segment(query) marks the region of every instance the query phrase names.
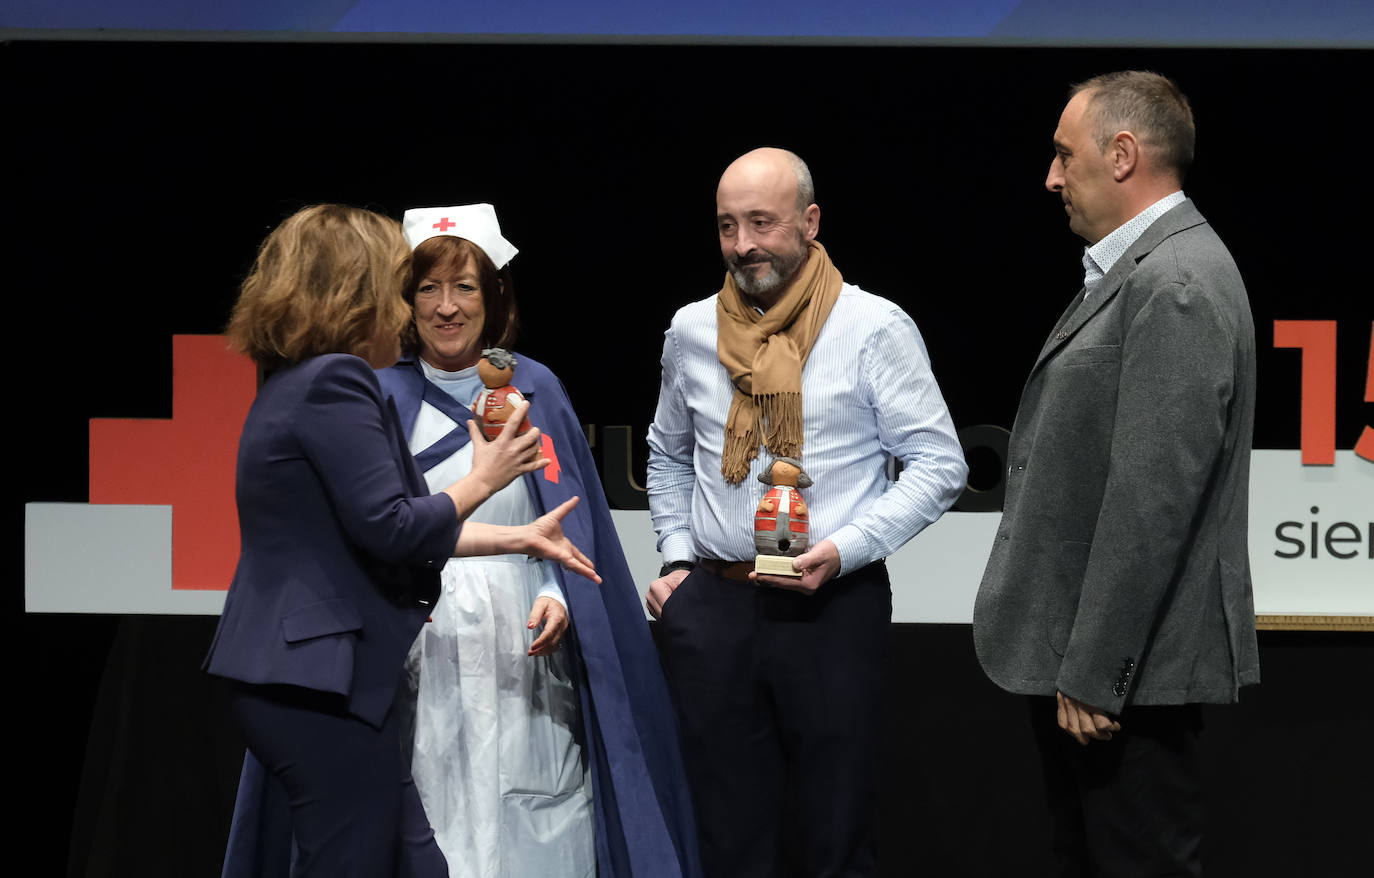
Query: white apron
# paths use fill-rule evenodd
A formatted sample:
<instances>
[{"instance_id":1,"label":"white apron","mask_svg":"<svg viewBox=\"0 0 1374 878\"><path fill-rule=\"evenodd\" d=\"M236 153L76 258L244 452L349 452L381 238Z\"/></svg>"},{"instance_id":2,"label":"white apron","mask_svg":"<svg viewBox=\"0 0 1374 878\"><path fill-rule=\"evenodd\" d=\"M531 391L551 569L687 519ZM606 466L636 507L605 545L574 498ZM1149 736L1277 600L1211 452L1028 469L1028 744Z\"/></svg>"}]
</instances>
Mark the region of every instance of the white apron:
<instances>
[{"instance_id":1,"label":"white apron","mask_svg":"<svg viewBox=\"0 0 1374 878\"><path fill-rule=\"evenodd\" d=\"M442 592L431 621L423 627L407 659L410 677L418 676L412 772L427 815L454 878L595 878L591 778L581 750L582 730L576 686L569 673L570 656L565 648L545 658L525 655L537 632L526 628L528 615L541 588L555 581L545 562L514 555L449 560L442 572ZM533 520L534 510L524 479L517 479L480 506L468 520L508 526ZM411 441L411 452L419 452L453 428L454 421L424 402ZM470 470L473 447L469 444L424 474L432 492L448 487Z\"/></svg>"}]
</instances>

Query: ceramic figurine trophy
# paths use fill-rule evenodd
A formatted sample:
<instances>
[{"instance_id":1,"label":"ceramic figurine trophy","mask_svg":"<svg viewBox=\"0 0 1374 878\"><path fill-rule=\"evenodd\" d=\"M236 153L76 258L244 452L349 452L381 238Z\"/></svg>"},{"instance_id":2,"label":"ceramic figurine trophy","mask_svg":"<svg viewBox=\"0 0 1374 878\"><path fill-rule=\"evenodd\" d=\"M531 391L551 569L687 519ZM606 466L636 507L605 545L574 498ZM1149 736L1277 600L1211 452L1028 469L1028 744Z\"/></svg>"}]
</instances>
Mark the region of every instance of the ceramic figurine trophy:
<instances>
[{"instance_id":1,"label":"ceramic figurine trophy","mask_svg":"<svg viewBox=\"0 0 1374 878\"><path fill-rule=\"evenodd\" d=\"M799 489L812 486L812 481L803 471L799 462L791 458L782 457L775 460L766 471L758 476L759 481L771 486L757 507L754 521L755 545L759 553L756 558L755 571L762 574L798 577L802 575L793 570L791 559L805 552L809 545L809 511Z\"/></svg>"},{"instance_id":2,"label":"ceramic figurine trophy","mask_svg":"<svg viewBox=\"0 0 1374 878\"><path fill-rule=\"evenodd\" d=\"M497 438L514 411L513 402L525 399L522 393L511 384L516 360L510 352L502 348L484 349L478 365L478 374L484 385L470 409L477 418L483 434L489 442ZM519 427L517 432L522 433L531 428L527 418Z\"/></svg>"}]
</instances>

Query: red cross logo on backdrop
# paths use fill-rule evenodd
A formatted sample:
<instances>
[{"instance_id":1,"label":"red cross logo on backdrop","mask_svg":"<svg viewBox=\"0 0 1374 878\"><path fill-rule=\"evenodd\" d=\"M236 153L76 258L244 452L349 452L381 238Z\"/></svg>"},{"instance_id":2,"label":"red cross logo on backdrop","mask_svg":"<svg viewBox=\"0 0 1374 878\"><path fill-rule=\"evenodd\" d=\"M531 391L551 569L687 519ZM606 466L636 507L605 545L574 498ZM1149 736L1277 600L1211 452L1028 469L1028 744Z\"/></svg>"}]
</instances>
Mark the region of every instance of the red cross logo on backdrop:
<instances>
[{"instance_id":1,"label":"red cross logo on backdrop","mask_svg":"<svg viewBox=\"0 0 1374 878\"><path fill-rule=\"evenodd\" d=\"M437 223L433 224L433 228L440 230L442 232L446 231L450 228L454 227L456 223L451 222L446 216Z\"/></svg>"}]
</instances>

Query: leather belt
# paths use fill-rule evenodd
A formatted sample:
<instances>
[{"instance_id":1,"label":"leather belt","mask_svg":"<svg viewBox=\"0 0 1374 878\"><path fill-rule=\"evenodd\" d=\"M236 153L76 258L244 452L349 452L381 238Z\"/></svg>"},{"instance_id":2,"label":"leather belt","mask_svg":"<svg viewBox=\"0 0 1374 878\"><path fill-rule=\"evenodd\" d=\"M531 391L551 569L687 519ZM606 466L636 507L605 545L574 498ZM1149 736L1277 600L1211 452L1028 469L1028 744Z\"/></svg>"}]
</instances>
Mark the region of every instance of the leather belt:
<instances>
[{"instance_id":1,"label":"leather belt","mask_svg":"<svg viewBox=\"0 0 1374 878\"><path fill-rule=\"evenodd\" d=\"M744 582L752 582L748 575L754 571L754 562L750 561L729 562L715 559L703 558L698 560L697 564L713 574L725 579Z\"/></svg>"}]
</instances>

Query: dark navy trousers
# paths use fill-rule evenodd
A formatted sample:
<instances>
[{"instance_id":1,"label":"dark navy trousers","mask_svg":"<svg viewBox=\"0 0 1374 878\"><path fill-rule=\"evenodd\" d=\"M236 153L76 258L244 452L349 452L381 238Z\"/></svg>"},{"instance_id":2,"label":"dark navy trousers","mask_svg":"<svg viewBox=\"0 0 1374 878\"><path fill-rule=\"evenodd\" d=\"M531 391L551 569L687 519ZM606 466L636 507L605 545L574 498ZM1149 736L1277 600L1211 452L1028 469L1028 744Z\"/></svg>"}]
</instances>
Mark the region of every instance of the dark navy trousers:
<instances>
[{"instance_id":1,"label":"dark navy trousers","mask_svg":"<svg viewBox=\"0 0 1374 878\"><path fill-rule=\"evenodd\" d=\"M1201 849L1204 816L1200 754L1202 723L1200 705L1128 706L1119 719L1123 729L1110 740L1079 745L1057 726L1057 707L1054 697L1028 696L1030 719L1042 761L1049 811L1053 821L1053 877L1058 878L1196 878L1202 874Z\"/></svg>"},{"instance_id":2,"label":"dark navy trousers","mask_svg":"<svg viewBox=\"0 0 1374 878\"><path fill-rule=\"evenodd\" d=\"M698 565L666 601L658 627L664 663L679 711L687 767L700 833L702 858L707 878L752 878L866 876L875 874L876 760L880 747L880 707L891 614L891 593L885 565L879 562L827 583L813 596L725 578Z\"/></svg>"},{"instance_id":3,"label":"dark navy trousers","mask_svg":"<svg viewBox=\"0 0 1374 878\"><path fill-rule=\"evenodd\" d=\"M379 729L348 713L343 696L286 685L251 685L230 681L229 709L245 735L248 747L286 791L296 849L292 877L381 878L394 875L421 878L447 878L448 868L424 813L401 749L399 710L393 707Z\"/></svg>"}]
</instances>

